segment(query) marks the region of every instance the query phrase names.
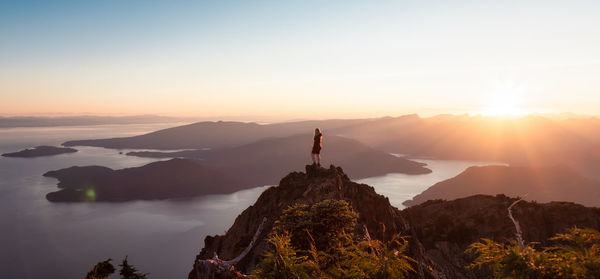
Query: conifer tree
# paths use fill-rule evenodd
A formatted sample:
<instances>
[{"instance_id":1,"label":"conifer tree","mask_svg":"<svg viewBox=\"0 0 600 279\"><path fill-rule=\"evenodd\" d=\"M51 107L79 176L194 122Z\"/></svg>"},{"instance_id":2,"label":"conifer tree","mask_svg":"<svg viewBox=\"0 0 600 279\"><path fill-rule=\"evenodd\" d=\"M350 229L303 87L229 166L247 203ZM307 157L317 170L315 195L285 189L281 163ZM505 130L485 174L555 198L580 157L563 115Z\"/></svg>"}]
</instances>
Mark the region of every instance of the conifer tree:
<instances>
[{"instance_id":1,"label":"conifer tree","mask_svg":"<svg viewBox=\"0 0 600 279\"><path fill-rule=\"evenodd\" d=\"M120 274L122 279L145 279L147 274L142 274L133 266L128 263L128 256L126 256L123 260L121 264L119 265L121 268L119 274Z\"/></svg>"}]
</instances>

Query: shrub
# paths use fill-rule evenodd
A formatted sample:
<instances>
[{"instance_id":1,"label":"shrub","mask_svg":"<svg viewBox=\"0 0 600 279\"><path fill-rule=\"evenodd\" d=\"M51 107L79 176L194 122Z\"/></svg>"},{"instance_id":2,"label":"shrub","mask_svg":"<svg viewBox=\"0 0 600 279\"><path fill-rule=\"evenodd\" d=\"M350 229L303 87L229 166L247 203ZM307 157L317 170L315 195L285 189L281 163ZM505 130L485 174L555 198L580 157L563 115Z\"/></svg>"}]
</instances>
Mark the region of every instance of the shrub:
<instances>
[{"instance_id":1,"label":"shrub","mask_svg":"<svg viewBox=\"0 0 600 279\"><path fill-rule=\"evenodd\" d=\"M270 248L263 259L258 265L253 276L260 278L402 278L409 272L413 270L411 266L412 259L404 255L408 243L399 236L395 236L390 242L384 242L370 239L362 240L356 237L352 232L356 226L358 217L347 202L342 200L326 200L312 205L296 204L284 210L281 216L268 240Z\"/></svg>"},{"instance_id":2,"label":"shrub","mask_svg":"<svg viewBox=\"0 0 600 279\"><path fill-rule=\"evenodd\" d=\"M592 229L571 228L566 234L559 234L551 238L557 245L537 250L531 245L525 245L522 249L514 242L503 244L487 239L471 244L467 250L478 255L474 262L468 267L472 268L491 267L496 278L600 278L600 233Z\"/></svg>"}]
</instances>

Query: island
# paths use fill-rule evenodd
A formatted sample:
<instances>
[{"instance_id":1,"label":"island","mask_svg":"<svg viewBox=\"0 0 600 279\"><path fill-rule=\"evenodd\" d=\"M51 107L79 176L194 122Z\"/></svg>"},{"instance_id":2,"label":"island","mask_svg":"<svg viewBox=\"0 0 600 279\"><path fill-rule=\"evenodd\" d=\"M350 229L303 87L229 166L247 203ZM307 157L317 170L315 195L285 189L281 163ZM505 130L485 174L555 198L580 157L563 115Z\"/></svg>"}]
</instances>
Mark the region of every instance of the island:
<instances>
[{"instance_id":1,"label":"island","mask_svg":"<svg viewBox=\"0 0 600 279\"><path fill-rule=\"evenodd\" d=\"M49 156L61 154L72 153L77 152L77 150L72 148L67 148L51 146L38 146L36 147L22 150L17 152L9 153L2 154L2 156L7 157L16 157L27 158L45 156Z\"/></svg>"},{"instance_id":2,"label":"island","mask_svg":"<svg viewBox=\"0 0 600 279\"><path fill-rule=\"evenodd\" d=\"M135 153L139 156L146 155L154 157L166 157L170 160L151 163L145 166L115 170L99 166L76 166L46 173L45 176L57 178L60 190L47 194L47 200L55 202L117 201L164 199L189 198L194 196L214 194L225 194L264 185L276 185L283 176L291 171L300 171L305 164L310 162L310 145L313 137L309 134L267 139L250 144L215 150L204 150L157 153ZM326 140L322 155L323 165L333 164L346 166L348 176L355 179L383 175L389 173L423 174L432 172L424 164L395 156L372 148L354 140L330 135Z\"/></svg>"},{"instance_id":3,"label":"island","mask_svg":"<svg viewBox=\"0 0 600 279\"><path fill-rule=\"evenodd\" d=\"M504 194L508 196L519 196L527 200L540 202L563 201L573 202L588 206L600 207L600 182L583 176L566 166L558 165L546 167L498 166L471 167L455 177L437 183L412 199L402 203L407 206L414 206L430 200L442 199L449 200L480 194L489 195Z\"/></svg>"},{"instance_id":4,"label":"island","mask_svg":"<svg viewBox=\"0 0 600 279\"><path fill-rule=\"evenodd\" d=\"M249 184L239 180L233 175L228 175L204 166L198 162L192 160L178 159L154 162L141 167L128 168L116 170L100 166L88 166L80 167L76 166L55 171L46 172L43 176L57 178L59 181L58 186L61 190L47 194L46 198L52 202L82 202L109 201L113 202L135 200L150 200L176 198L186 198L201 195L228 193L250 186Z\"/></svg>"}]
</instances>

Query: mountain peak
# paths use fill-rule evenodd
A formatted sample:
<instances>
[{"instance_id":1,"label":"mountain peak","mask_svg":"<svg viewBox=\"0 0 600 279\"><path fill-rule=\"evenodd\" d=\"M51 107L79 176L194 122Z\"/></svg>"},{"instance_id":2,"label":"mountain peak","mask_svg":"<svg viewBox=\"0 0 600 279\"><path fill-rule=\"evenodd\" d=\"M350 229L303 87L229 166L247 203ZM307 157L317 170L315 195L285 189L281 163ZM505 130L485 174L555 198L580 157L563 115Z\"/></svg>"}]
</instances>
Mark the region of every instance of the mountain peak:
<instances>
[{"instance_id":1,"label":"mountain peak","mask_svg":"<svg viewBox=\"0 0 600 279\"><path fill-rule=\"evenodd\" d=\"M291 172L282 179L279 184L264 191L254 204L242 212L224 235L210 236L205 237L205 245L194 261L194 267L189 274L189 279L204 278L206 267L218 262L236 266L226 272L230 277L219 275L213 278L241 278L243 273L251 273L268 248L267 238L284 210L295 204L311 205L326 200L345 200L359 216L354 232L357 236L369 234L373 239L385 241L398 233L410 238L407 253L419 263L414 278L491 278L489 271L477 271L466 268L472 259L472 255L464 254L468 245L483 238L504 242L514 238L514 227L506 212L507 208L516 199L501 195L494 196L477 195L450 201L437 200L410 207L401 211L390 205L388 198L376 193L373 187L351 181L341 168L332 165L328 168L308 164L303 172ZM541 204L534 202L522 202L513 211L522 226L525 239L529 242L544 242L551 236L572 227L600 228L600 210L566 202L556 202Z\"/></svg>"},{"instance_id":2,"label":"mountain peak","mask_svg":"<svg viewBox=\"0 0 600 279\"><path fill-rule=\"evenodd\" d=\"M266 239L283 210L295 204L311 204L330 199L347 201L359 215L358 223L355 229L355 233L364 234L364 226L368 229L370 235L376 239L388 239L405 228L405 223L398 210L390 204L388 198L376 193L373 187L351 181L341 168L332 165L328 168L308 164L305 168L306 172L291 172L280 181L279 185L271 187L264 191L254 204L240 214L225 235L209 236L205 237L205 246L195 260L211 259L216 253L220 259L232 259L239 255L248 245L265 217L266 220L256 242L250 252L236 265L237 269L243 272L248 272L252 270L268 247ZM197 278L197 273L195 269L190 274L190 278Z\"/></svg>"}]
</instances>

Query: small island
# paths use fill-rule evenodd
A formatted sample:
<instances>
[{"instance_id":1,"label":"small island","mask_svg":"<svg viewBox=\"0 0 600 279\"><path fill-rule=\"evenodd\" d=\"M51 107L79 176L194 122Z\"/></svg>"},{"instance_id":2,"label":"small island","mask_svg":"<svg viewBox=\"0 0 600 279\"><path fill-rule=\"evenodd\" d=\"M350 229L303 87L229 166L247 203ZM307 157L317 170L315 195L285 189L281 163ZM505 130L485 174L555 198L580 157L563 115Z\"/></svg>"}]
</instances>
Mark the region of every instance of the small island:
<instances>
[{"instance_id":1,"label":"small island","mask_svg":"<svg viewBox=\"0 0 600 279\"><path fill-rule=\"evenodd\" d=\"M12 157L29 158L34 157L49 156L61 154L72 153L77 152L77 150L72 148L67 148L51 146L38 146L36 147L22 150L17 152L9 153L2 154L2 156L7 157Z\"/></svg>"}]
</instances>

